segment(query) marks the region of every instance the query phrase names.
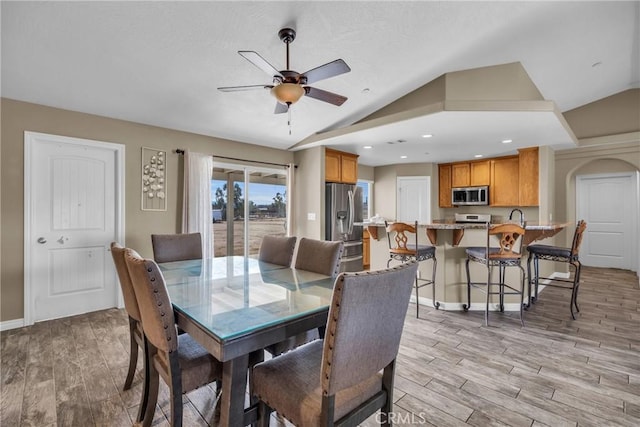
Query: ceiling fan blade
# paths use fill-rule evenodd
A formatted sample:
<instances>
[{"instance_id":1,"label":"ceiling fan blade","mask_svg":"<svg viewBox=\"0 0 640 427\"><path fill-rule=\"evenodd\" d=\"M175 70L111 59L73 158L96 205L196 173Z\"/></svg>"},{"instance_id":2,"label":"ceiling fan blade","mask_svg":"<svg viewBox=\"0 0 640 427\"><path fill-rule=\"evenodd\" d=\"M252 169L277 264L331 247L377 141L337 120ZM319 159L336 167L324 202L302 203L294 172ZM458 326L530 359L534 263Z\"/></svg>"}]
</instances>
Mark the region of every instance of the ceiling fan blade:
<instances>
[{"instance_id":1,"label":"ceiling fan blade","mask_svg":"<svg viewBox=\"0 0 640 427\"><path fill-rule=\"evenodd\" d=\"M276 102L276 106L274 112L274 114L280 114L287 113L288 109L288 106L279 102Z\"/></svg>"},{"instance_id":2,"label":"ceiling fan blade","mask_svg":"<svg viewBox=\"0 0 640 427\"><path fill-rule=\"evenodd\" d=\"M351 71L350 67L341 59L336 60L310 70L302 74L306 79L306 84L310 84L321 80L336 76Z\"/></svg>"},{"instance_id":3,"label":"ceiling fan blade","mask_svg":"<svg viewBox=\"0 0 640 427\"><path fill-rule=\"evenodd\" d=\"M249 90L262 89L270 89L274 87L271 85L249 85L247 86L242 86L222 87L218 87L217 89L224 92L245 91Z\"/></svg>"},{"instance_id":4,"label":"ceiling fan blade","mask_svg":"<svg viewBox=\"0 0 640 427\"><path fill-rule=\"evenodd\" d=\"M311 87L307 86L303 88L305 89L306 96L313 98L338 106L342 105L348 98L334 93Z\"/></svg>"},{"instance_id":5,"label":"ceiling fan blade","mask_svg":"<svg viewBox=\"0 0 640 427\"><path fill-rule=\"evenodd\" d=\"M280 72L256 52L254 51L238 51L238 53L258 68L262 70L272 77L277 76L284 78Z\"/></svg>"}]
</instances>

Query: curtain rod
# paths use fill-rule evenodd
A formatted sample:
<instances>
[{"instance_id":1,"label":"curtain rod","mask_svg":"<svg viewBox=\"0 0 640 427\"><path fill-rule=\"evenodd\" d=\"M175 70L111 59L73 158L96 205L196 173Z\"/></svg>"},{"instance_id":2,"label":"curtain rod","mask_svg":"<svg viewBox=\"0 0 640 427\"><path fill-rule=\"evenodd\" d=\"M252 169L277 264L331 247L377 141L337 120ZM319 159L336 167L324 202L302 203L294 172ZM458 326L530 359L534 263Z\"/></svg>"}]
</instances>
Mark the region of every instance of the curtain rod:
<instances>
[{"instance_id":1,"label":"curtain rod","mask_svg":"<svg viewBox=\"0 0 640 427\"><path fill-rule=\"evenodd\" d=\"M268 162L251 160L229 157L214 155L212 155L212 157L217 158L229 160L232 160L244 162L254 163L279 166L288 168L290 166L287 164L283 164ZM174 151L178 154L182 155L186 152L182 149L177 149ZM296 165L294 165L294 169L295 168L299 167Z\"/></svg>"}]
</instances>

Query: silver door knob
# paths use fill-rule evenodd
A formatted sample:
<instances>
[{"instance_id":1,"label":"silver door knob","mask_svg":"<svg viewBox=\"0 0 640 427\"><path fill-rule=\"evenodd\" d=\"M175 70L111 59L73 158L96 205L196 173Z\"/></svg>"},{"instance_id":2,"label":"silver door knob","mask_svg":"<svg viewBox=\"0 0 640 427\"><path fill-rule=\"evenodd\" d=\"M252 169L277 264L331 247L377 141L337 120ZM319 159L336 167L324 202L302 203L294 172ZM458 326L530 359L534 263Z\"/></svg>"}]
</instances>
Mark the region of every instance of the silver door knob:
<instances>
[{"instance_id":1,"label":"silver door knob","mask_svg":"<svg viewBox=\"0 0 640 427\"><path fill-rule=\"evenodd\" d=\"M41 237L37 239L37 242L41 244L44 244L48 241L43 237Z\"/></svg>"}]
</instances>

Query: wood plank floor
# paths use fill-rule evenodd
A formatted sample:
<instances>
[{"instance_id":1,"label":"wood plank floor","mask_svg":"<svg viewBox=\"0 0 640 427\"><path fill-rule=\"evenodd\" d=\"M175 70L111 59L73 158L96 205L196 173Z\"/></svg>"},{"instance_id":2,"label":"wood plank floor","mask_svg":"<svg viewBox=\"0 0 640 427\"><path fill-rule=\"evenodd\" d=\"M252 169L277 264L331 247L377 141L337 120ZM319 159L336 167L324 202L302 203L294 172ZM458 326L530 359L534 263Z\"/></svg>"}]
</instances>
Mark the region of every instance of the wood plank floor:
<instances>
[{"instance_id":1,"label":"wood plank floor","mask_svg":"<svg viewBox=\"0 0 640 427\"><path fill-rule=\"evenodd\" d=\"M483 327L483 312L445 312L423 307L420 320L414 317L415 309L409 308L397 366L394 417L395 425L474 426L640 426L640 293L637 276L633 272L611 269L584 268L579 300L581 311L576 321L571 320L568 307L569 295L565 290L547 288L541 293L539 302L525 313L526 326L521 328L516 313L491 313L489 327ZM128 339L127 318L123 310L112 309L37 324L31 327L2 332L1 337L1 426L127 426L134 420L141 388L141 363L132 390L122 391L128 360ZM207 386L184 396L184 426L218 425L214 413L215 389ZM162 386L154 426L168 425L165 414L169 413L168 390ZM377 425L373 416L364 425ZM273 416L272 425L285 424Z\"/></svg>"}]
</instances>

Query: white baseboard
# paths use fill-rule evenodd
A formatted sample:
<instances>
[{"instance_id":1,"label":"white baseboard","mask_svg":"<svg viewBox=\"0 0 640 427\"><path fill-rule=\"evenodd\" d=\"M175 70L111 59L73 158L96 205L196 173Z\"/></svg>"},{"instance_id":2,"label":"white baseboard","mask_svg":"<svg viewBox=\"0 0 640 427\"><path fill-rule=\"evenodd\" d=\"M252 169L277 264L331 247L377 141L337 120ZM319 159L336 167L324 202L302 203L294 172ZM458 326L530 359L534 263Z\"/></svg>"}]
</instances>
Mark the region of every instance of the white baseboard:
<instances>
[{"instance_id":1,"label":"white baseboard","mask_svg":"<svg viewBox=\"0 0 640 427\"><path fill-rule=\"evenodd\" d=\"M4 331L14 329L20 328L24 326L24 319L14 319L12 320L0 322L0 331Z\"/></svg>"},{"instance_id":2,"label":"white baseboard","mask_svg":"<svg viewBox=\"0 0 640 427\"><path fill-rule=\"evenodd\" d=\"M444 302L440 301L439 309L446 311L464 311L463 306L467 303L455 302ZM476 303L472 303L468 310L469 311L485 311L486 302L478 302ZM421 297L419 299L419 305L433 308L433 300L429 298ZM517 303L504 304L504 311L519 311L521 306ZM566 279L570 277L570 273L553 272L550 278L562 278ZM544 290L545 285L549 283L549 280L544 280L539 282L538 291L539 295ZM495 303L491 303L489 306L489 311L499 311L499 304ZM412 294L410 302L415 303L416 299Z\"/></svg>"}]
</instances>

